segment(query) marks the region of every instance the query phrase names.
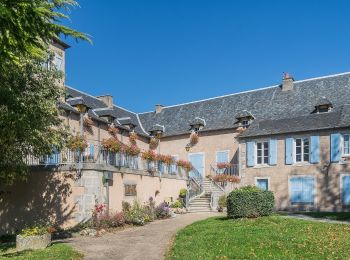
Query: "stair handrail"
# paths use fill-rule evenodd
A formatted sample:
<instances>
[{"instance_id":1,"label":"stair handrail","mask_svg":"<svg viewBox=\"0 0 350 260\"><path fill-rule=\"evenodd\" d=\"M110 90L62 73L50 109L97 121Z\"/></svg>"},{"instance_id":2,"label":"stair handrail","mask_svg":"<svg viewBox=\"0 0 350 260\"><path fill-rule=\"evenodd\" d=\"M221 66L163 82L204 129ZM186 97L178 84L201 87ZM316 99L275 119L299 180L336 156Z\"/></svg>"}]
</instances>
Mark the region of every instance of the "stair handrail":
<instances>
[{"instance_id":1,"label":"stair handrail","mask_svg":"<svg viewBox=\"0 0 350 260\"><path fill-rule=\"evenodd\" d=\"M186 192L186 208L188 208L190 202L196 198L202 196L204 193L205 192L203 188L203 178L201 174L199 173L197 169L193 168L189 174L189 178L188 179L189 183L188 184L188 188ZM192 185L193 183L199 188L195 189L194 189ZM194 193L190 192L192 191L196 191Z\"/></svg>"}]
</instances>

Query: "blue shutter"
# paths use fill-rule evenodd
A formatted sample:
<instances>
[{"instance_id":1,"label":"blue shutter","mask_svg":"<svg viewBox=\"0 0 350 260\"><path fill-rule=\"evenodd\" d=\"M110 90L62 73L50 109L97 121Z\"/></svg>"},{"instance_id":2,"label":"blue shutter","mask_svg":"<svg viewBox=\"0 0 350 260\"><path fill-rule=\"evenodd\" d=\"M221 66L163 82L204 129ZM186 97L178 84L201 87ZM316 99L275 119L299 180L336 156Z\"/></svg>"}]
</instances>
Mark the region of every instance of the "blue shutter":
<instances>
[{"instance_id":1,"label":"blue shutter","mask_svg":"<svg viewBox=\"0 0 350 260\"><path fill-rule=\"evenodd\" d=\"M94 159L94 145L92 144L90 144L90 156L92 159L93 161Z\"/></svg>"},{"instance_id":2,"label":"blue shutter","mask_svg":"<svg viewBox=\"0 0 350 260\"><path fill-rule=\"evenodd\" d=\"M247 149L246 147L247 153L247 166L249 167L253 167L255 164L255 160L254 156L255 150L254 152L255 146L255 142L247 142Z\"/></svg>"},{"instance_id":3,"label":"blue shutter","mask_svg":"<svg viewBox=\"0 0 350 260\"><path fill-rule=\"evenodd\" d=\"M342 179L342 200L343 204L348 205L350 204L350 176L343 176Z\"/></svg>"},{"instance_id":4,"label":"blue shutter","mask_svg":"<svg viewBox=\"0 0 350 260\"><path fill-rule=\"evenodd\" d=\"M320 137L318 136L311 136L310 140L311 144L311 152L310 163L319 163L320 159Z\"/></svg>"},{"instance_id":5,"label":"blue shutter","mask_svg":"<svg viewBox=\"0 0 350 260\"><path fill-rule=\"evenodd\" d=\"M331 134L331 160L332 162L336 162L340 161L341 154L340 147L340 143L341 135L338 133L334 134Z\"/></svg>"},{"instance_id":6,"label":"blue shutter","mask_svg":"<svg viewBox=\"0 0 350 260\"><path fill-rule=\"evenodd\" d=\"M276 165L277 163L277 140L275 139L270 139L269 144L269 164L272 165Z\"/></svg>"},{"instance_id":7,"label":"blue shutter","mask_svg":"<svg viewBox=\"0 0 350 260\"><path fill-rule=\"evenodd\" d=\"M290 165L294 163L293 153L294 147L293 148L294 140L293 138L286 138L285 143L285 163L288 165Z\"/></svg>"},{"instance_id":8,"label":"blue shutter","mask_svg":"<svg viewBox=\"0 0 350 260\"><path fill-rule=\"evenodd\" d=\"M308 203L313 203L314 201L314 178L303 178L303 194L302 196L303 198L301 202Z\"/></svg>"},{"instance_id":9,"label":"blue shutter","mask_svg":"<svg viewBox=\"0 0 350 260\"><path fill-rule=\"evenodd\" d=\"M300 201L300 194L302 187L301 188L300 178L291 178L290 181L290 186L291 184L290 190L291 194L290 195L290 199L292 203L296 203Z\"/></svg>"}]
</instances>

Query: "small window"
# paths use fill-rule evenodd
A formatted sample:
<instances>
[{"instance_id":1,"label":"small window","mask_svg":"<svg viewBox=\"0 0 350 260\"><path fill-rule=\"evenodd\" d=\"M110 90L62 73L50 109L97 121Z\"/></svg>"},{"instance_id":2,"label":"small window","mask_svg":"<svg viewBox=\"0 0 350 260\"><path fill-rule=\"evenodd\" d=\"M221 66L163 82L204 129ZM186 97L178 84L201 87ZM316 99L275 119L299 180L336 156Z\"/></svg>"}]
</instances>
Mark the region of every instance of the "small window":
<instances>
[{"instance_id":1,"label":"small window","mask_svg":"<svg viewBox=\"0 0 350 260\"><path fill-rule=\"evenodd\" d=\"M296 138L295 141L295 161L298 162L309 162L310 156L310 145L309 138Z\"/></svg>"},{"instance_id":2,"label":"small window","mask_svg":"<svg viewBox=\"0 0 350 260\"><path fill-rule=\"evenodd\" d=\"M256 180L256 186L261 189L267 191L269 186L268 179L266 178L260 178Z\"/></svg>"},{"instance_id":3,"label":"small window","mask_svg":"<svg viewBox=\"0 0 350 260\"><path fill-rule=\"evenodd\" d=\"M54 60L54 65L55 65L57 70L61 70L62 64L62 57L60 55L56 54L55 53Z\"/></svg>"},{"instance_id":4,"label":"small window","mask_svg":"<svg viewBox=\"0 0 350 260\"><path fill-rule=\"evenodd\" d=\"M219 163L228 163L229 160L228 151L218 151L216 154L216 162Z\"/></svg>"},{"instance_id":5,"label":"small window","mask_svg":"<svg viewBox=\"0 0 350 260\"><path fill-rule=\"evenodd\" d=\"M247 127L249 126L249 120L242 120L241 125L242 123L242 126L246 128Z\"/></svg>"},{"instance_id":6,"label":"small window","mask_svg":"<svg viewBox=\"0 0 350 260\"><path fill-rule=\"evenodd\" d=\"M291 203L312 204L314 203L314 178L312 177L292 177L290 180L290 199Z\"/></svg>"},{"instance_id":7,"label":"small window","mask_svg":"<svg viewBox=\"0 0 350 260\"><path fill-rule=\"evenodd\" d=\"M347 135L343 135L343 154L346 155L350 155L350 135L346 134Z\"/></svg>"},{"instance_id":8,"label":"small window","mask_svg":"<svg viewBox=\"0 0 350 260\"><path fill-rule=\"evenodd\" d=\"M135 196L137 195L136 186L136 185L125 184L124 186L125 188L125 196Z\"/></svg>"},{"instance_id":9,"label":"small window","mask_svg":"<svg viewBox=\"0 0 350 260\"><path fill-rule=\"evenodd\" d=\"M319 114L320 113L324 113L329 112L330 108L328 105L322 105L320 106L319 106L317 110Z\"/></svg>"},{"instance_id":10,"label":"small window","mask_svg":"<svg viewBox=\"0 0 350 260\"><path fill-rule=\"evenodd\" d=\"M257 164L268 164L269 162L269 144L266 140L266 142L258 142L256 143L257 155Z\"/></svg>"}]
</instances>

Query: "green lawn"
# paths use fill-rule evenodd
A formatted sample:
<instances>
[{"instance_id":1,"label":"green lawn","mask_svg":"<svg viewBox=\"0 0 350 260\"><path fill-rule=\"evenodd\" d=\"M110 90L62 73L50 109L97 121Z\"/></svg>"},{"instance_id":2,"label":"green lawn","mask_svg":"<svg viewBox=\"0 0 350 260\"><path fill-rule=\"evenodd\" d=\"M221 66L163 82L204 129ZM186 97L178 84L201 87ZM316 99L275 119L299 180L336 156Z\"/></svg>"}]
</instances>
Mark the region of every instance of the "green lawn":
<instances>
[{"instance_id":1,"label":"green lawn","mask_svg":"<svg viewBox=\"0 0 350 260\"><path fill-rule=\"evenodd\" d=\"M298 214L306 215L312 217L317 218L321 218L333 220L346 221L350 221L350 212L299 212Z\"/></svg>"},{"instance_id":2,"label":"green lawn","mask_svg":"<svg viewBox=\"0 0 350 260\"><path fill-rule=\"evenodd\" d=\"M67 245L58 243L51 246L43 250L24 251L20 252L16 252L14 246L15 246L13 242L9 242L3 243L0 242L0 260L15 259L28 260L26 259L35 260L77 260L83 259L83 255L73 249Z\"/></svg>"},{"instance_id":3,"label":"green lawn","mask_svg":"<svg viewBox=\"0 0 350 260\"><path fill-rule=\"evenodd\" d=\"M295 219L274 215L274 216L251 219L228 220L222 217L210 218L206 220L197 222L178 232L175 237L174 243L167 256L167 259L249 259L253 258L264 259L349 259L350 251L350 225L325 223Z\"/></svg>"}]
</instances>

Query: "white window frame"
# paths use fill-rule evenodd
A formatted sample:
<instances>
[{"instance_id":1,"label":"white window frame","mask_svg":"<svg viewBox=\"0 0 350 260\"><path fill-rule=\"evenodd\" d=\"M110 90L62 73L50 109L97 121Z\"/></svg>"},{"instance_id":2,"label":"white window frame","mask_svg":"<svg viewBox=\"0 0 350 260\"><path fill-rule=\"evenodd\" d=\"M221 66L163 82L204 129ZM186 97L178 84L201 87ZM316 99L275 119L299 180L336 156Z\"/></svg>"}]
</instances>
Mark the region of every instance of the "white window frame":
<instances>
[{"instance_id":1,"label":"white window frame","mask_svg":"<svg viewBox=\"0 0 350 260\"><path fill-rule=\"evenodd\" d=\"M341 152L342 156L350 156L350 135L349 133L345 133L341 135ZM345 147L345 142L344 138L345 140L344 136L349 136L349 153L345 153L344 151Z\"/></svg>"},{"instance_id":2,"label":"white window frame","mask_svg":"<svg viewBox=\"0 0 350 260\"><path fill-rule=\"evenodd\" d=\"M57 53L54 54L54 60L53 58L54 65L57 70L62 71L63 57ZM59 69L58 67L57 60L60 60Z\"/></svg>"},{"instance_id":3,"label":"white window frame","mask_svg":"<svg viewBox=\"0 0 350 260\"><path fill-rule=\"evenodd\" d=\"M227 150L223 150L219 151L216 151L215 156L216 163L218 163L218 153L227 153L227 163L231 162L230 161L230 153L229 152L231 151Z\"/></svg>"},{"instance_id":4,"label":"white window frame","mask_svg":"<svg viewBox=\"0 0 350 260\"><path fill-rule=\"evenodd\" d=\"M254 180L255 178L254 182L256 187L258 187L258 180L267 180L268 184L268 189L266 190L270 191L270 177L255 177Z\"/></svg>"},{"instance_id":5,"label":"white window frame","mask_svg":"<svg viewBox=\"0 0 350 260\"><path fill-rule=\"evenodd\" d=\"M254 148L255 156L255 165L259 166L268 165L269 165L269 157L270 145L269 140L260 140L255 142L255 150ZM258 163L258 143L261 143L262 145L266 142L268 145L267 154L267 158L268 160L266 164L264 161L265 156L264 154L264 150L265 150L263 146L262 153L262 162L260 163Z\"/></svg>"},{"instance_id":6,"label":"white window frame","mask_svg":"<svg viewBox=\"0 0 350 260\"><path fill-rule=\"evenodd\" d=\"M309 163L311 158L311 140L309 136L303 136L301 137L295 137L294 140L294 148L293 146L294 152L294 158L293 158L295 163L298 164L302 164ZM297 139L301 139L301 161L297 161L296 145L296 141ZM309 151L308 155L309 157L308 161L304 161L304 140L307 139L308 139L309 147Z\"/></svg>"},{"instance_id":7,"label":"white window frame","mask_svg":"<svg viewBox=\"0 0 350 260\"><path fill-rule=\"evenodd\" d=\"M317 179L315 175L291 175L289 176L288 177L288 198L289 204L293 206L298 205L305 205L313 207L317 207ZM290 180L294 178L300 178L298 177L303 178L310 178L310 177L314 179L313 195L314 201L311 203L292 203L291 199L292 191L291 186L291 182Z\"/></svg>"}]
</instances>

